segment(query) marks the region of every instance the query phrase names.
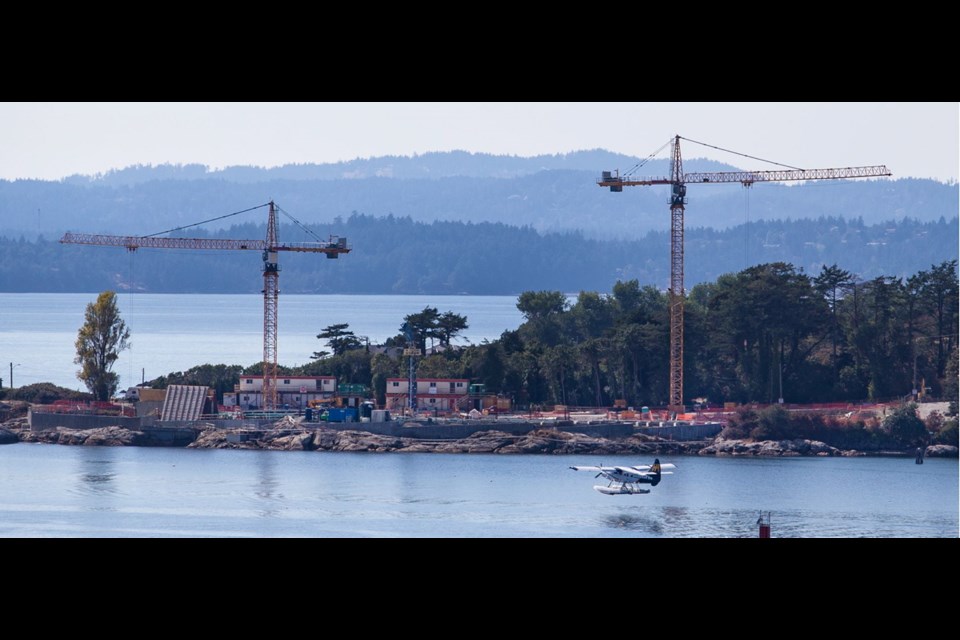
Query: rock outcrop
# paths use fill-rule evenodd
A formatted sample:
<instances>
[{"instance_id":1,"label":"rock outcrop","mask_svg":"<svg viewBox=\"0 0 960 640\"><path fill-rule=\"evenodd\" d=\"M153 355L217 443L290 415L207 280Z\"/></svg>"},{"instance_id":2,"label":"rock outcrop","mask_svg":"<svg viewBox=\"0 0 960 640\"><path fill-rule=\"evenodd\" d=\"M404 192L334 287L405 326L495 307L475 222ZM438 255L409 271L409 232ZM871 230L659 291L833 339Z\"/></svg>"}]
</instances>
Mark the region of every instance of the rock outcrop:
<instances>
[{"instance_id":1,"label":"rock outcrop","mask_svg":"<svg viewBox=\"0 0 960 640\"><path fill-rule=\"evenodd\" d=\"M24 442L35 442L55 444L93 446L150 446L149 440L143 432L131 430L118 426L95 428L96 429L77 430L60 427L53 429L41 431L25 431L20 434L20 440Z\"/></svg>"},{"instance_id":2,"label":"rock outcrop","mask_svg":"<svg viewBox=\"0 0 960 640\"><path fill-rule=\"evenodd\" d=\"M187 445L187 448L203 448L210 449L229 448L229 444L227 441L227 431L213 428L209 428L201 432L193 442ZM243 447L246 448L258 448L256 447Z\"/></svg>"},{"instance_id":3,"label":"rock outcrop","mask_svg":"<svg viewBox=\"0 0 960 640\"><path fill-rule=\"evenodd\" d=\"M948 457L957 458L960 454L960 450L958 447L950 445L931 445L926 448L925 453L925 457Z\"/></svg>"},{"instance_id":4,"label":"rock outcrop","mask_svg":"<svg viewBox=\"0 0 960 640\"><path fill-rule=\"evenodd\" d=\"M609 455L688 454L695 453L706 443L664 441L640 435L622 439L596 438L582 434L542 429L523 435L515 435L500 431L482 431L461 439L426 439L381 435L355 430L339 430L320 428L293 432L286 430L254 432L244 435L213 429L202 432L196 440L188 446L192 448L210 448L366 452L494 453L505 454L598 454Z\"/></svg>"},{"instance_id":5,"label":"rock outcrop","mask_svg":"<svg viewBox=\"0 0 960 640\"><path fill-rule=\"evenodd\" d=\"M223 430L209 426L187 444L187 448L278 450L291 451L443 453L574 455L627 455L641 457L679 455L754 456L775 457L808 456L865 456L863 451L837 449L820 441L802 439L757 441L717 439L713 441L673 441L640 434L622 438L607 438L543 428L519 435L497 430L481 431L460 439L430 439L375 434L358 430L338 430L325 427L305 428L298 424L282 421L267 429ZM181 446L197 432L189 433L175 445L169 438L162 440L154 434L113 426L86 430L60 428L43 431L14 431L0 427L0 443L19 441L92 446ZM958 457L958 447L945 445L934 445L926 448L927 457ZM886 452L887 455L903 455L902 452Z\"/></svg>"},{"instance_id":6,"label":"rock outcrop","mask_svg":"<svg viewBox=\"0 0 960 640\"><path fill-rule=\"evenodd\" d=\"M820 441L799 439L774 441L718 440L709 446L700 449L699 455L735 456L758 456L779 457L802 456L839 456L845 453Z\"/></svg>"}]
</instances>

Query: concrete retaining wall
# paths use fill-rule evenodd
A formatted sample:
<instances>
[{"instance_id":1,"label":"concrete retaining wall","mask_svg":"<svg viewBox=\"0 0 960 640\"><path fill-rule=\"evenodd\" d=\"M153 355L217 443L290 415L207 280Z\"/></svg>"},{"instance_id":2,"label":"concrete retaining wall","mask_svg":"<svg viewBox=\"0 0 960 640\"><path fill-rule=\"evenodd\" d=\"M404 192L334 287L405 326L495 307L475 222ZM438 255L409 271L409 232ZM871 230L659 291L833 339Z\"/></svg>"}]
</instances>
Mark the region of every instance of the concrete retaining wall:
<instances>
[{"instance_id":1,"label":"concrete retaining wall","mask_svg":"<svg viewBox=\"0 0 960 640\"><path fill-rule=\"evenodd\" d=\"M153 426L159 428L174 428L189 427L202 429L209 425L219 429L257 428L258 429L270 427L277 421L266 419L259 419L255 420L247 419L240 420L236 419L215 419L194 421L180 420L161 421L155 420L149 422L145 419L143 423L146 426ZM303 426L309 428L310 423L304 423Z\"/></svg>"},{"instance_id":2,"label":"concrete retaining wall","mask_svg":"<svg viewBox=\"0 0 960 640\"><path fill-rule=\"evenodd\" d=\"M468 437L476 432L496 430L515 435L523 435L540 428L548 428L535 423L507 422L482 422L442 424L407 423L393 421L374 423L317 423L317 426L322 426L342 431L349 430L362 431L386 436L418 438L435 440L440 439L460 439Z\"/></svg>"},{"instance_id":3,"label":"concrete retaining wall","mask_svg":"<svg viewBox=\"0 0 960 640\"><path fill-rule=\"evenodd\" d=\"M54 429L58 427L81 430L114 426L119 426L132 430L144 430L149 428L164 429L190 428L195 430L207 424L224 429L247 427L260 428L274 424L273 420L229 420L187 421L183 420L173 421L160 421L154 416L135 417L105 416L81 414L66 414L39 412L32 412L28 414L30 428L34 431Z\"/></svg>"},{"instance_id":4,"label":"concrete retaining wall","mask_svg":"<svg viewBox=\"0 0 960 640\"><path fill-rule=\"evenodd\" d=\"M445 424L424 424L416 423L405 426L400 422L370 423L332 423L322 425L339 430L356 430L394 437L407 437L427 439L462 439L481 431L495 430L515 435L523 435L539 429L556 429L560 431L584 434L593 437L614 438L627 437L636 433L643 433L673 440L701 440L713 437L723 429L721 424L704 424L664 423L664 427L637 427L632 423L566 424L560 425L548 423L528 422L484 421L480 422Z\"/></svg>"},{"instance_id":5,"label":"concrete retaining wall","mask_svg":"<svg viewBox=\"0 0 960 640\"><path fill-rule=\"evenodd\" d=\"M679 422L604 423L592 424L579 423L523 422L485 420L459 423L431 424L394 422L332 423L303 423L302 428L323 426L340 430L358 430L386 436L428 439L462 439L480 431L495 430L522 436L537 429L554 429L596 437L612 438L625 437L638 433L677 441L704 440L715 436L724 428L720 423L694 424ZM192 441L206 423L222 429L255 428L269 428L274 422L270 420L213 420L196 422L190 421L158 421L153 417L129 417L74 414L36 413L30 411L29 416L30 429L36 431L58 428L85 429L115 426L147 432L159 439L179 442L184 440L188 433L192 434L187 442Z\"/></svg>"},{"instance_id":6,"label":"concrete retaining wall","mask_svg":"<svg viewBox=\"0 0 960 640\"><path fill-rule=\"evenodd\" d=\"M29 417L30 431L41 431L55 429L59 427L70 429L82 430L118 426L126 429L143 432L153 446L185 446L195 440L200 430L192 424L172 425L152 420L144 420L149 424L141 424L141 419L134 417L106 416L75 414L36 413L30 412Z\"/></svg>"},{"instance_id":7,"label":"concrete retaining wall","mask_svg":"<svg viewBox=\"0 0 960 640\"><path fill-rule=\"evenodd\" d=\"M705 440L714 437L722 431L723 425L719 423L693 424L678 422L664 422L662 426L641 426L634 429L638 433L678 441ZM647 423L654 425L658 423Z\"/></svg>"},{"instance_id":8,"label":"concrete retaining wall","mask_svg":"<svg viewBox=\"0 0 960 640\"><path fill-rule=\"evenodd\" d=\"M36 413L31 410L28 415L28 422L32 431L39 431L53 429L61 427L72 429L90 429L113 426L119 426L132 430L139 430L141 425L140 418L134 417L90 415L80 414Z\"/></svg>"},{"instance_id":9,"label":"concrete retaining wall","mask_svg":"<svg viewBox=\"0 0 960 640\"><path fill-rule=\"evenodd\" d=\"M186 446L195 440L199 434L199 429L191 428L145 427L140 430L149 438L151 446Z\"/></svg>"},{"instance_id":10,"label":"concrete retaining wall","mask_svg":"<svg viewBox=\"0 0 960 640\"><path fill-rule=\"evenodd\" d=\"M612 438L623 437L627 437L634 434L635 430L632 423L605 423L591 424L577 423L579 424L557 426L557 429L561 431L584 434L593 437Z\"/></svg>"}]
</instances>

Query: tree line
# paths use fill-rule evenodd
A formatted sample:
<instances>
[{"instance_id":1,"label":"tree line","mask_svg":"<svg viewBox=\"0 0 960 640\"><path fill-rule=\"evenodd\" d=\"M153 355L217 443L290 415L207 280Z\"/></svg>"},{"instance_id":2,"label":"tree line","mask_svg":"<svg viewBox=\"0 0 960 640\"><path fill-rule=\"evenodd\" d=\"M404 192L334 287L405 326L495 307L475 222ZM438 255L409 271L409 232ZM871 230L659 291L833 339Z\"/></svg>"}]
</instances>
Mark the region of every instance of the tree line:
<instances>
[{"instance_id":1,"label":"tree line","mask_svg":"<svg viewBox=\"0 0 960 640\"><path fill-rule=\"evenodd\" d=\"M834 264L812 277L783 262L758 265L692 288L686 304L684 335L685 402L815 402L876 400L911 395L957 398L958 293L957 260L949 260L904 278L882 276L865 281ZM616 282L610 294L582 291L572 305L562 291L525 291L516 303L525 320L516 330L503 332L499 340L453 349L455 337L469 326L467 317L430 307L405 316L397 334L379 349L354 335L347 323L329 325L316 336L331 349L313 352L313 361L296 369L283 368L284 374L335 375L341 381L372 385L382 403L387 377L402 375L403 362L388 350L400 344L426 354L427 339L444 347L419 360L419 376L465 378L485 384L489 392L507 394L522 404L545 403L587 406L611 406L619 399L630 405L662 405L667 403L669 324L666 293L630 280ZM80 377L96 397L104 400L115 392L117 376L109 370L130 337L109 291L88 306L76 343ZM194 373L197 382L227 391L239 376L260 373L251 367L207 365ZM186 380L173 374L155 382L160 386Z\"/></svg>"},{"instance_id":2,"label":"tree line","mask_svg":"<svg viewBox=\"0 0 960 640\"><path fill-rule=\"evenodd\" d=\"M641 240L592 240L579 233L541 234L532 228L497 223L417 222L409 218L355 214L314 230L324 238L328 233L347 237L354 250L338 260L319 260L313 254L283 254L281 286L285 293L426 294L516 295L527 290L606 291L618 280L666 285L669 280L669 235L665 232L650 232ZM882 276L908 277L933 262L958 258L958 218L923 223L905 219L876 225L838 218L768 222L756 221L727 230L688 228L685 235L687 286L709 282L753 264L780 261L795 265L798 271L815 275L823 266L837 263L867 279ZM109 290L160 293L257 293L262 287L260 254L252 251L206 251L142 249L132 254L120 248L60 244L55 240L0 239L0 292L84 292ZM190 229L189 236L244 239L265 238L264 224L245 224L214 232ZM280 241L293 242L312 240L298 229L283 224L280 230Z\"/></svg>"},{"instance_id":3,"label":"tree line","mask_svg":"<svg viewBox=\"0 0 960 640\"><path fill-rule=\"evenodd\" d=\"M694 287L688 295L685 312L684 402L785 403L885 400L912 395L913 390L927 397L957 399L958 291L957 260L932 265L906 278L883 276L864 280L834 264L812 277L783 262L760 264ZM547 404L612 407L617 399L631 406L662 406L668 403L668 368L669 323L666 293L632 280L618 281L608 295L584 290L571 305L562 291L524 291L516 301L525 321L496 340L468 346L456 346L456 335L468 326L468 318L430 308L405 316L396 336L383 345L370 345L352 334L348 324L330 325L317 336L329 350L319 349L310 363L281 371L295 375L336 375L339 381L370 384L382 404L388 377L405 376L406 361L383 347L414 346L423 350L427 340L453 348L433 350L418 361L418 376L464 378L486 385L487 391L512 397L518 405ZM208 372L229 377L260 373L259 364L242 370L222 367ZM197 378L195 383L225 386L219 378Z\"/></svg>"}]
</instances>

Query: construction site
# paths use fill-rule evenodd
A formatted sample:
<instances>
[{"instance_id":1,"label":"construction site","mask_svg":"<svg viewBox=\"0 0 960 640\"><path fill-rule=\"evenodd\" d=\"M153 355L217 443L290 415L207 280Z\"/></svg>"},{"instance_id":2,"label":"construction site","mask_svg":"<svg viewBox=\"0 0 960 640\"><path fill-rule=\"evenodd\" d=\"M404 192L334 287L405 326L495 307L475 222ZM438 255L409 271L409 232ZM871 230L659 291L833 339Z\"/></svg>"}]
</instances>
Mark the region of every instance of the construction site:
<instances>
[{"instance_id":1,"label":"construction site","mask_svg":"<svg viewBox=\"0 0 960 640\"><path fill-rule=\"evenodd\" d=\"M362 385L338 385L334 393L311 392L308 378L296 378L297 391L278 394L281 401L303 401L300 407L287 406L270 410L217 405L214 389L202 386L172 385L165 389L136 388L116 402L82 402L62 400L49 404L31 404L21 427L35 433L69 430L86 431L118 428L144 434L152 446L188 446L207 431L224 432L225 441L238 444L295 435L314 437L321 432L362 432L378 436L429 441L456 441L478 436L488 432L520 436L548 432L574 434L591 438L620 440L636 436L649 440L669 442L708 442L717 436L741 407L731 402L722 407L697 405L693 411L677 414L665 409L623 407L603 408L558 406L532 407L524 411L511 411L504 399L485 392L481 385L469 385L461 395L425 392L427 408L411 412L401 406L396 413L388 409L378 409ZM760 411L775 406L792 413L815 414L838 424L882 421L899 403L829 403L814 405L751 405L745 408ZM923 418L935 411L946 412L946 403L921 403L919 414ZM239 398L255 402L258 391L237 391ZM424 389L437 388L438 380L421 380ZM312 382L321 388L331 377L319 377ZM396 407L397 395L407 394L403 388L392 399ZM456 389L457 380L444 381ZM399 383L401 379L390 379L389 384Z\"/></svg>"},{"instance_id":2,"label":"construction site","mask_svg":"<svg viewBox=\"0 0 960 640\"><path fill-rule=\"evenodd\" d=\"M666 185L670 187L669 404L662 408L631 407L619 400L610 408L577 408L561 405L528 407L524 412L515 412L511 397L487 392L484 385L462 378L418 378L418 362L424 355L409 333L403 355L407 376L388 378L384 404L378 407L367 385L340 382L333 376L279 376L277 334L280 265L277 257L283 252L320 253L333 260L352 251L345 237L323 239L271 202L213 219L215 220L266 207L268 228L264 239L219 239L172 237L168 235L210 220L146 236L121 236L66 233L60 243L124 248L131 252L141 249L214 250L254 250L262 253L263 333L262 375L246 376L219 400L212 388L174 384L163 390L132 386L114 403L80 403L65 401L31 407L28 424L31 431L60 428L85 429L118 426L135 429L198 431L205 426L246 432L285 428L361 429L382 435L463 438L479 431L494 429L522 434L544 427L605 437L619 437L640 434L673 440L702 440L716 436L738 405L730 402L715 408L700 402L684 402L684 219L687 185L740 183L746 189L759 182L807 181L890 176L891 172L883 165L834 169L803 169L786 165L775 171L684 172L679 134L666 143L671 146L670 176L641 178L632 175L663 148L624 173L604 171L596 184L618 193L626 186ZM788 410L814 411L848 418L880 415L885 406L844 403L818 406L792 407L780 398L778 405ZM277 213L283 213L316 241L305 243L280 243Z\"/></svg>"}]
</instances>

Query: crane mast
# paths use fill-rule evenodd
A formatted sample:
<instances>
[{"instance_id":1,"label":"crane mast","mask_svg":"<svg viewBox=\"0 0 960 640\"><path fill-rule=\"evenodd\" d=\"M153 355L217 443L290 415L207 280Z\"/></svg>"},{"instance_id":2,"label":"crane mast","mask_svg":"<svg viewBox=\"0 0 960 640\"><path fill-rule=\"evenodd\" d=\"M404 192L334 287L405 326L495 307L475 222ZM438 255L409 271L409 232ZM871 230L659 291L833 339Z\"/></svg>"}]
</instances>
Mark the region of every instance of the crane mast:
<instances>
[{"instance_id":1,"label":"crane mast","mask_svg":"<svg viewBox=\"0 0 960 640\"><path fill-rule=\"evenodd\" d=\"M891 176L891 172L883 165L844 168L808 169L791 168L787 170L712 172L697 172L684 174L680 146L681 137L677 134L673 139L670 177L630 178L605 170L596 184L602 187L608 187L611 192L622 192L624 186L671 185L670 207L671 215L671 256L668 300L670 324L669 409L676 412L683 412L683 389L684 303L685 299L684 282L684 217L687 184L709 184L740 183L747 188L757 182L841 179Z\"/></svg>"},{"instance_id":2,"label":"crane mast","mask_svg":"<svg viewBox=\"0 0 960 640\"><path fill-rule=\"evenodd\" d=\"M264 408L274 410L277 406L277 371L278 367L277 348L279 277L279 269L277 248L278 244L278 233L275 206L272 200L269 207L266 242L267 246L263 252L263 296L264 309L263 332L263 367L262 384Z\"/></svg>"},{"instance_id":3,"label":"crane mast","mask_svg":"<svg viewBox=\"0 0 960 640\"><path fill-rule=\"evenodd\" d=\"M672 410L679 411L682 405L683 385L683 342L684 290L684 211L686 188L683 179L682 160L678 135L673 146L671 170L671 264L669 296L670 338L669 389L669 405Z\"/></svg>"},{"instance_id":4,"label":"crane mast","mask_svg":"<svg viewBox=\"0 0 960 640\"><path fill-rule=\"evenodd\" d=\"M263 262L263 282L264 310L263 333L263 408L268 410L277 409L278 331L279 268L278 255L280 251L323 253L331 260L351 251L346 238L331 236L327 242L280 244L278 236L277 207L272 200L268 204L268 222L265 240L248 240L143 236L124 236L93 234L65 233L59 243L122 247L132 251L144 248L218 250L258 250L262 252Z\"/></svg>"}]
</instances>

